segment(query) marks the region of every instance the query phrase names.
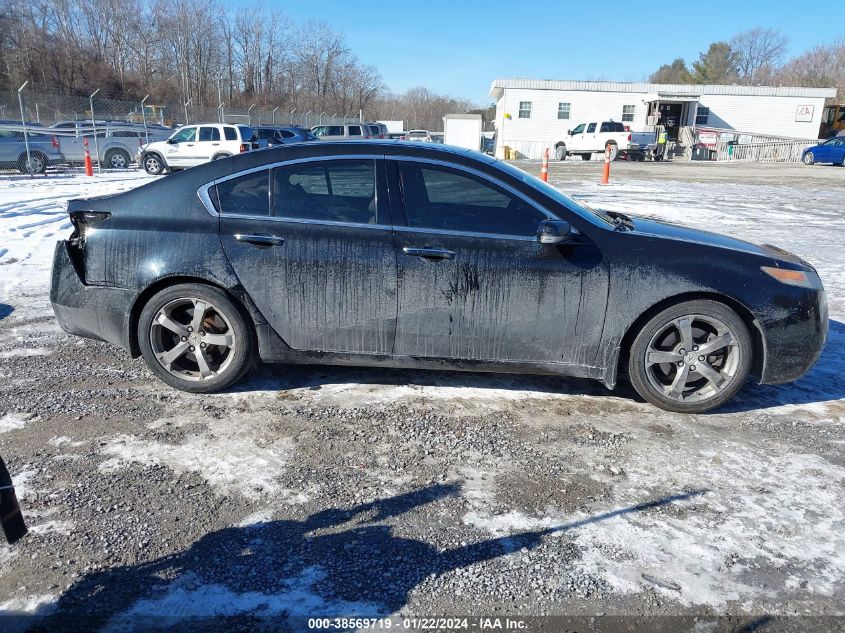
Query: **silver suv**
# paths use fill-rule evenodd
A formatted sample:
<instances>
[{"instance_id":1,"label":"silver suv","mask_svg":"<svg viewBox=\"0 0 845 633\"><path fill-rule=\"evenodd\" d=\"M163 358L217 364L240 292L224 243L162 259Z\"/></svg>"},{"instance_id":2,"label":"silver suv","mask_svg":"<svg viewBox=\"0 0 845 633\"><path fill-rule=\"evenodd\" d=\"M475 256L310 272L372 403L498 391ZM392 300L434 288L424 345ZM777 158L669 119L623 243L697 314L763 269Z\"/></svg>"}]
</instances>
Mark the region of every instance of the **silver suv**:
<instances>
[{"instance_id":1,"label":"silver suv","mask_svg":"<svg viewBox=\"0 0 845 633\"><path fill-rule=\"evenodd\" d=\"M322 140L363 140L372 139L373 135L370 129L366 124L360 123L352 124L338 124L320 125L313 127L311 131L314 135Z\"/></svg>"}]
</instances>

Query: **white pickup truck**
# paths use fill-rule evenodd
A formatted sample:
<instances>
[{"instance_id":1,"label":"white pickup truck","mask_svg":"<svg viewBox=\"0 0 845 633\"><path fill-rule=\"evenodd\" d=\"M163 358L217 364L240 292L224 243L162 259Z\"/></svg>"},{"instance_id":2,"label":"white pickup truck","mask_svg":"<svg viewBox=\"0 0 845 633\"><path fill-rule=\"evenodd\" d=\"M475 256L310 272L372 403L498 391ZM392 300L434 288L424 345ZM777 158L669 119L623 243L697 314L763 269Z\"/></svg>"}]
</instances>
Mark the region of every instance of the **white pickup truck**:
<instances>
[{"instance_id":1,"label":"white pickup truck","mask_svg":"<svg viewBox=\"0 0 845 633\"><path fill-rule=\"evenodd\" d=\"M567 155L576 155L580 154L583 160L590 160L592 154L596 152L605 152L609 146L611 152L610 159L615 160L620 152L639 148L638 144L632 142L632 134L627 131L622 123L610 121L596 122L582 123L571 129L563 139L555 143L555 155L558 160L565 160Z\"/></svg>"}]
</instances>

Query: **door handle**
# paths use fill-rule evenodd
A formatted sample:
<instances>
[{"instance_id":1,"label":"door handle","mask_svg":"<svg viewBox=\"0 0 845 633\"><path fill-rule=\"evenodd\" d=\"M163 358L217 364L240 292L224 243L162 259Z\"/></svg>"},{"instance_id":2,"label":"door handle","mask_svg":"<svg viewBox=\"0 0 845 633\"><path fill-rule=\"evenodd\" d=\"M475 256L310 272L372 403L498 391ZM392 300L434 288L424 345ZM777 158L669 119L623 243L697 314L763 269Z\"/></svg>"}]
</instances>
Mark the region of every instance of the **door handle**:
<instances>
[{"instance_id":1,"label":"door handle","mask_svg":"<svg viewBox=\"0 0 845 633\"><path fill-rule=\"evenodd\" d=\"M283 245L285 238L267 234L241 234L239 233L234 235L236 241L265 247Z\"/></svg>"},{"instance_id":2,"label":"door handle","mask_svg":"<svg viewBox=\"0 0 845 633\"><path fill-rule=\"evenodd\" d=\"M211 144L214 146L219 146L220 144L219 142L215 142Z\"/></svg>"},{"instance_id":3,"label":"door handle","mask_svg":"<svg viewBox=\"0 0 845 633\"><path fill-rule=\"evenodd\" d=\"M428 259L453 259L455 255L455 252L440 248L427 248L405 247L401 250L407 255L420 257Z\"/></svg>"}]
</instances>

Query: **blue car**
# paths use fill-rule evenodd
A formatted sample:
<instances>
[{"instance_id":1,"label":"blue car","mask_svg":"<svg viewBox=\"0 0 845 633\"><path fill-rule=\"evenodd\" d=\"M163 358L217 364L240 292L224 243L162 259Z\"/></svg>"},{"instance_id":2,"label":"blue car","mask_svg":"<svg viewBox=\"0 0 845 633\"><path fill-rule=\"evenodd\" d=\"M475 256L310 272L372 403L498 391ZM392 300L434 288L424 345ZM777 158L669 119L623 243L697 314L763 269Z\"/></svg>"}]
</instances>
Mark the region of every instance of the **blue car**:
<instances>
[{"instance_id":1,"label":"blue car","mask_svg":"<svg viewBox=\"0 0 845 633\"><path fill-rule=\"evenodd\" d=\"M805 149L802 155L802 162L807 165L811 165L815 163L831 163L845 166L845 136L837 136L826 141L818 145Z\"/></svg>"}]
</instances>

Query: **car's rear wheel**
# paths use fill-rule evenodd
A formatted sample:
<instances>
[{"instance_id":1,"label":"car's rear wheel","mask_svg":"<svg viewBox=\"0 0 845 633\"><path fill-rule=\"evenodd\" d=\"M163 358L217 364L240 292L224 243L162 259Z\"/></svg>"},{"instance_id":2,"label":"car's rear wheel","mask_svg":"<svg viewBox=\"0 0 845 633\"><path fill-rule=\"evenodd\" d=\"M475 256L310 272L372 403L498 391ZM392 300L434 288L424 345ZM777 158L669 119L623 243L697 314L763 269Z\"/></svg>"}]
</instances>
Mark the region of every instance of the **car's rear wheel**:
<instances>
[{"instance_id":1,"label":"car's rear wheel","mask_svg":"<svg viewBox=\"0 0 845 633\"><path fill-rule=\"evenodd\" d=\"M146 154L142 160L145 171L151 175L158 175L162 174L166 166L162 158L156 154Z\"/></svg>"},{"instance_id":2,"label":"car's rear wheel","mask_svg":"<svg viewBox=\"0 0 845 633\"><path fill-rule=\"evenodd\" d=\"M222 390L239 380L250 367L253 361L254 333L241 309L221 290L200 284L181 284L166 288L152 297L143 308L138 323L138 340L141 353L152 372L168 385L190 392L205 393Z\"/></svg>"},{"instance_id":3,"label":"car's rear wheel","mask_svg":"<svg viewBox=\"0 0 845 633\"><path fill-rule=\"evenodd\" d=\"M802 159L805 165L813 165L815 161L814 155L813 152L806 152L803 157Z\"/></svg>"},{"instance_id":4,"label":"car's rear wheel","mask_svg":"<svg viewBox=\"0 0 845 633\"><path fill-rule=\"evenodd\" d=\"M555 147L555 154L556 160L562 161L566 159L567 152L566 147L563 143Z\"/></svg>"},{"instance_id":5,"label":"car's rear wheel","mask_svg":"<svg viewBox=\"0 0 845 633\"><path fill-rule=\"evenodd\" d=\"M131 157L127 151L120 149L114 149L107 152L105 158L105 162L108 167L116 169L124 169L128 168L131 162Z\"/></svg>"},{"instance_id":6,"label":"car's rear wheel","mask_svg":"<svg viewBox=\"0 0 845 633\"><path fill-rule=\"evenodd\" d=\"M735 395L743 385L749 373L752 357L752 341L748 329L742 319L728 306L713 300L696 300L677 304L662 311L647 322L636 336L630 350L628 372L632 385L644 399L665 410L686 413L699 413L721 405Z\"/></svg>"},{"instance_id":7,"label":"car's rear wheel","mask_svg":"<svg viewBox=\"0 0 845 633\"><path fill-rule=\"evenodd\" d=\"M19 171L24 174L42 174L46 172L47 165L47 161L43 154L39 152L31 152L28 161L25 153L20 157L18 165Z\"/></svg>"}]
</instances>

